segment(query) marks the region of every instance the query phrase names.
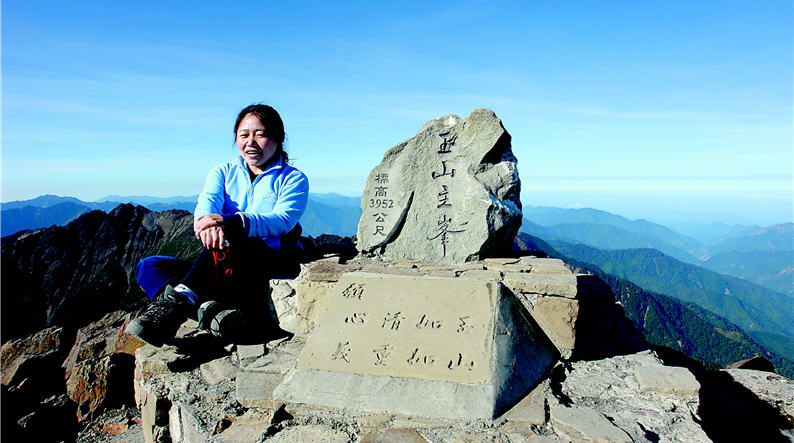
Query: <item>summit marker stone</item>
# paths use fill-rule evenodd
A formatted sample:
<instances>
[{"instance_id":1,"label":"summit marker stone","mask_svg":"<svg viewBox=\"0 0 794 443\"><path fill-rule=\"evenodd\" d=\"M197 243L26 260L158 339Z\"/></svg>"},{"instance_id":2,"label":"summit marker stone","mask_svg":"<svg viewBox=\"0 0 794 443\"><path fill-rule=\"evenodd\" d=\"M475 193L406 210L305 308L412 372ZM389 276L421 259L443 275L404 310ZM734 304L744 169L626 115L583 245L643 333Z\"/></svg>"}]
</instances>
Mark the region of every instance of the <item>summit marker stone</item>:
<instances>
[{"instance_id":1,"label":"summit marker stone","mask_svg":"<svg viewBox=\"0 0 794 443\"><path fill-rule=\"evenodd\" d=\"M531 389L558 358L557 351L514 294L497 280L396 275L352 272L341 277L302 352L296 367L274 391L274 397L282 401L303 403L370 412L387 412L441 418L491 419L513 406Z\"/></svg>"},{"instance_id":2,"label":"summit marker stone","mask_svg":"<svg viewBox=\"0 0 794 443\"><path fill-rule=\"evenodd\" d=\"M369 174L362 199L362 213L357 230L357 249L391 259L405 258L421 260L426 263L459 263L476 260L509 249L521 223L520 182L516 166L517 161L511 150L511 138L491 109L476 109L465 120L452 114L427 122L416 135L388 150L383 159Z\"/></svg>"}]
</instances>

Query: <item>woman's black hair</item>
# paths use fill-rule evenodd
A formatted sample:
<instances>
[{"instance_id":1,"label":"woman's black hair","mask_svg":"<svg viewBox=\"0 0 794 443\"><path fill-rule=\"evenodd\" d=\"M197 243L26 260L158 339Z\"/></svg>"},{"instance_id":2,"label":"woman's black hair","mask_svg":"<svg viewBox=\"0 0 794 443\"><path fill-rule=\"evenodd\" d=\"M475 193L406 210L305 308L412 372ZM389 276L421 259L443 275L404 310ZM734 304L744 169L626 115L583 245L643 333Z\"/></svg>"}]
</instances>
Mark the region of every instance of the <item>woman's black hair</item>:
<instances>
[{"instance_id":1,"label":"woman's black hair","mask_svg":"<svg viewBox=\"0 0 794 443\"><path fill-rule=\"evenodd\" d=\"M285 138L285 134L283 122L280 116L276 110L268 105L260 104L252 104L241 110L236 119L234 126L235 139L236 139L238 127L243 119L249 114L255 115L260 121L265 128L268 138L277 142L275 155L279 155L284 163L288 163L289 159L288 155L284 149L283 145Z\"/></svg>"}]
</instances>

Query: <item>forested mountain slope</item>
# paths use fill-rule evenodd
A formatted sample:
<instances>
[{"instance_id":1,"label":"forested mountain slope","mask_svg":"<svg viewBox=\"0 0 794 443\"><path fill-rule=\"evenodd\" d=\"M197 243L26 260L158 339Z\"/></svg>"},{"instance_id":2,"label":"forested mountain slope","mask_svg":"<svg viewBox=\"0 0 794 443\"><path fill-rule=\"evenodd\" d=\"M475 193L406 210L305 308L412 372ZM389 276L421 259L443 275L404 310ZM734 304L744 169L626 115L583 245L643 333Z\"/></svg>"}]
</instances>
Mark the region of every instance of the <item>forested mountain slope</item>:
<instances>
[{"instance_id":1,"label":"forested mountain slope","mask_svg":"<svg viewBox=\"0 0 794 443\"><path fill-rule=\"evenodd\" d=\"M568 257L600 267L603 271L631 281L647 290L668 295L688 303L694 303L731 321L750 334L758 332L780 334L790 339L794 338L794 323L791 318L794 311L794 299L783 294L777 293L741 279L721 274L676 260L652 249L636 249L605 251L581 245L555 244L555 249ZM794 349L786 346L774 350L794 359ZM772 342L765 342L765 346L772 346Z\"/></svg>"},{"instance_id":2,"label":"forested mountain slope","mask_svg":"<svg viewBox=\"0 0 794 443\"><path fill-rule=\"evenodd\" d=\"M778 354L766 348L733 323L720 316L691 303L682 302L670 296L646 290L626 279L606 272L596 265L567 256L543 240L521 232L516 240L516 245L522 249L537 250L544 252L551 257L560 258L570 265L598 276L610 286L618 302L622 304L626 314L652 343L680 350L691 357L701 361L714 363L723 366L736 361L749 358L755 355L762 355L772 361L779 373L794 378L794 361Z\"/></svg>"}]
</instances>

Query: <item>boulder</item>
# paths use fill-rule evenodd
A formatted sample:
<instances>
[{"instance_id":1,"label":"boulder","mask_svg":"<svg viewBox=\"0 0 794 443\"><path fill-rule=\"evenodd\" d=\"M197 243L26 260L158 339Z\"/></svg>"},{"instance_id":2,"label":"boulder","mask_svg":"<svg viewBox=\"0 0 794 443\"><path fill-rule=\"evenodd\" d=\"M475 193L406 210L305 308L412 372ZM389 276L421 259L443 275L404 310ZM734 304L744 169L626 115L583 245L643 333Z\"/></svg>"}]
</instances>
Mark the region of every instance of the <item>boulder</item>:
<instances>
[{"instance_id":1,"label":"boulder","mask_svg":"<svg viewBox=\"0 0 794 443\"><path fill-rule=\"evenodd\" d=\"M697 382L686 368L664 366L661 360L651 350L634 354L623 355L597 360L573 362L566 366L560 365L551 376L552 389L556 396L546 398L550 405L551 419L558 431L569 441L627 441L626 433L630 437L629 441L646 441L661 438L667 441L711 441L700 425L697 415L701 394L697 389ZM668 380L673 386L663 387ZM561 407L569 404L571 408Z\"/></svg>"},{"instance_id":2,"label":"boulder","mask_svg":"<svg viewBox=\"0 0 794 443\"><path fill-rule=\"evenodd\" d=\"M383 159L368 175L362 200L362 212L357 233L357 248L363 252L375 253L387 258L410 258L429 263L458 263L475 260L509 249L521 223L520 182L510 142L511 138L494 113L486 109L476 109L464 120L452 114L427 122L416 135L388 150Z\"/></svg>"},{"instance_id":3,"label":"boulder","mask_svg":"<svg viewBox=\"0 0 794 443\"><path fill-rule=\"evenodd\" d=\"M775 372L774 365L767 359L762 356L757 355L752 358L732 363L726 366L727 369L746 369L763 371L770 372Z\"/></svg>"},{"instance_id":4,"label":"boulder","mask_svg":"<svg viewBox=\"0 0 794 443\"><path fill-rule=\"evenodd\" d=\"M24 373L24 367L35 366L34 362L48 360L48 356L53 355L57 358L62 346L63 327L50 327L24 338L11 340L3 344L0 350L0 364L2 368L0 381L4 387L18 383L27 377Z\"/></svg>"},{"instance_id":5,"label":"boulder","mask_svg":"<svg viewBox=\"0 0 794 443\"><path fill-rule=\"evenodd\" d=\"M734 381L753 394L759 401L763 402L783 416L790 423L789 430L794 430L794 381L788 379L782 376L762 370L742 369L727 369L723 371L728 373Z\"/></svg>"},{"instance_id":6,"label":"boulder","mask_svg":"<svg viewBox=\"0 0 794 443\"><path fill-rule=\"evenodd\" d=\"M66 390L67 396L78 405L77 414L79 421L83 422L90 419L106 408L111 408L134 404L133 391L129 381L133 378L135 350L145 344L124 333L124 329L134 315L123 311L116 311L108 314L100 320L80 329L77 334L76 342L63 364L65 370Z\"/></svg>"},{"instance_id":7,"label":"boulder","mask_svg":"<svg viewBox=\"0 0 794 443\"><path fill-rule=\"evenodd\" d=\"M78 429L75 419L75 404L64 394L52 396L46 399L32 412L22 417L16 422L17 428L6 434L4 429L4 437L18 432L17 441L67 441L72 438Z\"/></svg>"},{"instance_id":8,"label":"boulder","mask_svg":"<svg viewBox=\"0 0 794 443\"><path fill-rule=\"evenodd\" d=\"M624 442L629 443L633 440L624 431L614 425L602 414L592 409L581 407L552 407L550 411L551 419L557 429L573 442Z\"/></svg>"},{"instance_id":9,"label":"boulder","mask_svg":"<svg viewBox=\"0 0 794 443\"><path fill-rule=\"evenodd\" d=\"M11 407L5 408L2 415L3 440L18 441L31 438L35 440L45 432L48 440L55 440L55 435L63 438L69 435L76 423L73 403L57 400L64 390L63 379L64 370L60 367L65 354L68 349L68 335L59 327L51 327L27 337L8 341L2 345L2 403ZM72 418L68 426L64 426L62 431L47 432L38 425L51 419L60 423L65 416Z\"/></svg>"}]
</instances>

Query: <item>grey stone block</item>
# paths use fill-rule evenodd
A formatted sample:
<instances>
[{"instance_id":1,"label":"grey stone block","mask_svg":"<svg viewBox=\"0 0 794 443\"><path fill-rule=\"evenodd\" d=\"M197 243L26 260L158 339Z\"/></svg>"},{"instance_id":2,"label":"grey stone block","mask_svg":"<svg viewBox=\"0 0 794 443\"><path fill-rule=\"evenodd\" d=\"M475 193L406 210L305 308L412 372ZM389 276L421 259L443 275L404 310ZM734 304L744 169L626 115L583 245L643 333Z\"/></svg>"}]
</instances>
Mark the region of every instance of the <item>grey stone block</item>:
<instances>
[{"instance_id":1,"label":"grey stone block","mask_svg":"<svg viewBox=\"0 0 794 443\"><path fill-rule=\"evenodd\" d=\"M224 380L233 376L237 372L238 367L232 363L231 357L227 356L202 364L200 367L200 371L204 379L208 384L213 385L217 384Z\"/></svg>"},{"instance_id":2,"label":"grey stone block","mask_svg":"<svg viewBox=\"0 0 794 443\"><path fill-rule=\"evenodd\" d=\"M240 367L250 363L260 357L264 355L266 351L265 345L261 344L256 344L252 345L237 345L237 354Z\"/></svg>"},{"instance_id":3,"label":"grey stone block","mask_svg":"<svg viewBox=\"0 0 794 443\"><path fill-rule=\"evenodd\" d=\"M613 425L604 415L592 409L581 407L552 407L550 411L550 417L553 424L573 442L622 442L629 443L632 441L628 434L619 428Z\"/></svg>"},{"instance_id":4,"label":"grey stone block","mask_svg":"<svg viewBox=\"0 0 794 443\"><path fill-rule=\"evenodd\" d=\"M245 407L250 408L268 408L273 407L277 404L273 401L273 391L283 379L284 375L277 373L241 370L237 373L236 384L236 397L238 402Z\"/></svg>"},{"instance_id":5,"label":"grey stone block","mask_svg":"<svg viewBox=\"0 0 794 443\"><path fill-rule=\"evenodd\" d=\"M642 391L652 391L690 396L696 396L700 388L700 384L694 376L688 369L681 367L675 367L656 365L638 366L634 371L635 378L639 384Z\"/></svg>"}]
</instances>

